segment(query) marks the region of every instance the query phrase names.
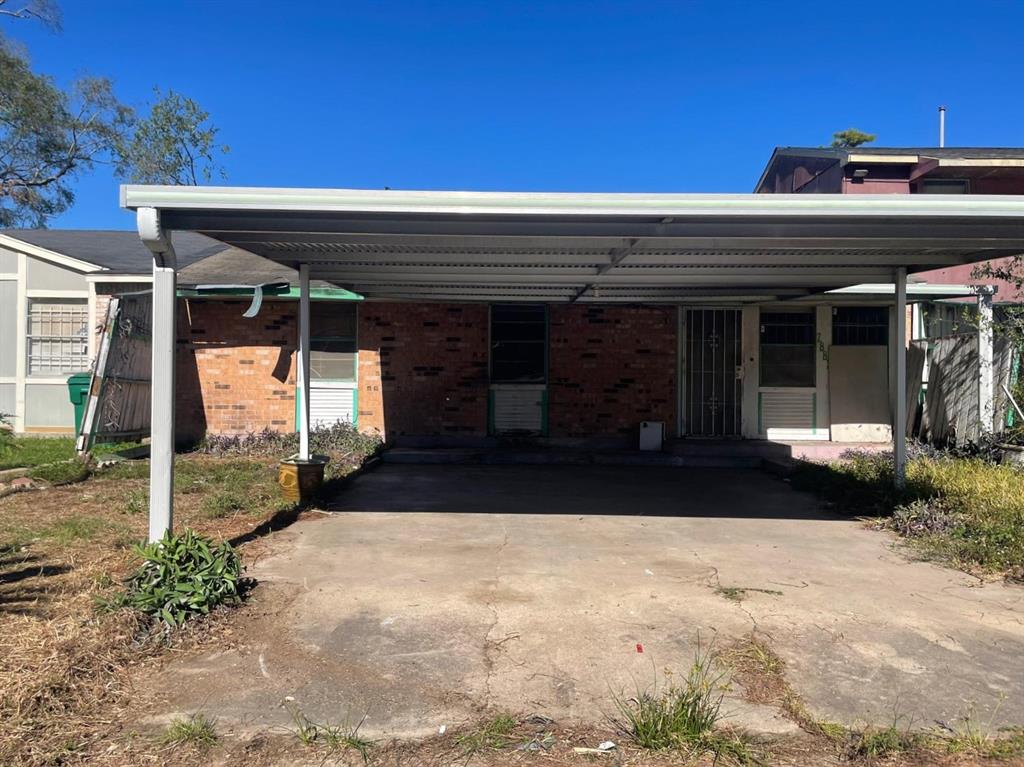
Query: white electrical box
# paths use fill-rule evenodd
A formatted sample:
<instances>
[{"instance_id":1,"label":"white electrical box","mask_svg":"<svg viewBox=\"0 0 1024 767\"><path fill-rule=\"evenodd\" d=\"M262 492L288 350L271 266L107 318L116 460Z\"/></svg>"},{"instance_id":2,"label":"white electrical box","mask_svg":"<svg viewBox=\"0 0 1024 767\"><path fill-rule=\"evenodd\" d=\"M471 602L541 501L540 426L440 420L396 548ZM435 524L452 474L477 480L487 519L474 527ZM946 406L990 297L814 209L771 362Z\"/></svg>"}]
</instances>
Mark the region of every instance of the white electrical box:
<instances>
[{"instance_id":1,"label":"white electrical box","mask_svg":"<svg viewBox=\"0 0 1024 767\"><path fill-rule=\"evenodd\" d=\"M664 437L664 422L645 421L640 423L639 442L639 449L642 451L661 451Z\"/></svg>"}]
</instances>

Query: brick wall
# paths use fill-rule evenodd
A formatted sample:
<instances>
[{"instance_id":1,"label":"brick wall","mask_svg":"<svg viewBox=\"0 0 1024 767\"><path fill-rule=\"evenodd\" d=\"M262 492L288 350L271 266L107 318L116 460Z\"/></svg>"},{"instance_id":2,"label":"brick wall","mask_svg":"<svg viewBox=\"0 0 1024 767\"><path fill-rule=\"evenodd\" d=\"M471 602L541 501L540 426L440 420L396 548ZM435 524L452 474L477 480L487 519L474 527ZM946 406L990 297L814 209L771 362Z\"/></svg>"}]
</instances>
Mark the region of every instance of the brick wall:
<instances>
[{"instance_id":1,"label":"brick wall","mask_svg":"<svg viewBox=\"0 0 1024 767\"><path fill-rule=\"evenodd\" d=\"M364 303L359 308L359 426L362 431L377 429L389 439L403 435L484 436L487 427L488 367L488 307L481 305L453 304Z\"/></svg>"},{"instance_id":2,"label":"brick wall","mask_svg":"<svg viewBox=\"0 0 1024 767\"><path fill-rule=\"evenodd\" d=\"M556 305L550 308L549 393L549 432L552 437L574 437L636 434L641 420L664 421L667 435L675 434L676 421L677 335L677 313L675 308Z\"/></svg>"},{"instance_id":3,"label":"brick wall","mask_svg":"<svg viewBox=\"0 0 1024 767\"><path fill-rule=\"evenodd\" d=\"M295 374L294 361L297 333L297 306L295 302L265 301L258 316L252 320L241 317L250 300L211 300L179 299L178 320L176 427L180 439L198 438L204 434L238 434L269 428L286 431L295 429Z\"/></svg>"}]
</instances>

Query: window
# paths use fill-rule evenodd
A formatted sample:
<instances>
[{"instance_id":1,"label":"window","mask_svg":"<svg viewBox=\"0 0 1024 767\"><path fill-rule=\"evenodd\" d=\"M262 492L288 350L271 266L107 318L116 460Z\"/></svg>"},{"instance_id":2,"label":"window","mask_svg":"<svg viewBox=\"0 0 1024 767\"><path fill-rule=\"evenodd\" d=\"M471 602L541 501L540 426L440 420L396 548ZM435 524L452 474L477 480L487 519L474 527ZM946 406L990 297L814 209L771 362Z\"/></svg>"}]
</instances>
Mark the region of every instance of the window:
<instances>
[{"instance_id":1,"label":"window","mask_svg":"<svg viewBox=\"0 0 1024 767\"><path fill-rule=\"evenodd\" d=\"M969 333L974 329L975 307L961 303L945 303L930 302L921 304L925 338L938 338Z\"/></svg>"},{"instance_id":2,"label":"window","mask_svg":"<svg viewBox=\"0 0 1024 767\"><path fill-rule=\"evenodd\" d=\"M833 321L832 344L840 346L888 346L888 307L882 307L834 307L833 312Z\"/></svg>"},{"instance_id":3,"label":"window","mask_svg":"<svg viewBox=\"0 0 1024 767\"><path fill-rule=\"evenodd\" d=\"M918 182L918 193L925 194L967 194L969 190L968 185L968 181L964 179L929 179Z\"/></svg>"},{"instance_id":4,"label":"window","mask_svg":"<svg viewBox=\"0 0 1024 767\"><path fill-rule=\"evenodd\" d=\"M60 376L89 369L88 350L88 309L86 299L30 299L28 312L27 359L28 375Z\"/></svg>"},{"instance_id":5,"label":"window","mask_svg":"<svg viewBox=\"0 0 1024 767\"><path fill-rule=\"evenodd\" d=\"M356 381L357 346L356 331L356 306L350 303L316 301L310 304L310 381Z\"/></svg>"},{"instance_id":6,"label":"window","mask_svg":"<svg viewBox=\"0 0 1024 767\"><path fill-rule=\"evenodd\" d=\"M816 361L815 354L816 337L815 332L815 316L813 311L801 312L790 311L786 312L762 312L760 322L760 385L766 387L815 387L815 372Z\"/></svg>"},{"instance_id":7,"label":"window","mask_svg":"<svg viewBox=\"0 0 1024 767\"><path fill-rule=\"evenodd\" d=\"M543 383L546 379L547 316L545 306L496 305L491 307L491 381L497 383Z\"/></svg>"}]
</instances>

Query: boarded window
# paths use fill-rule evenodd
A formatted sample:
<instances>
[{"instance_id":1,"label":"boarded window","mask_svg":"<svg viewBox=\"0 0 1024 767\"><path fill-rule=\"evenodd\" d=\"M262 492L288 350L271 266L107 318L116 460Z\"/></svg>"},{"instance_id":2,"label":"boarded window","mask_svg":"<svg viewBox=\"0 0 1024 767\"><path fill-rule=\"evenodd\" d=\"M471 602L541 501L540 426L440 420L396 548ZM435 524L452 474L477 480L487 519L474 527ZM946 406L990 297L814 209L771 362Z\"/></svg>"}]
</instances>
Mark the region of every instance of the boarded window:
<instances>
[{"instance_id":1,"label":"boarded window","mask_svg":"<svg viewBox=\"0 0 1024 767\"><path fill-rule=\"evenodd\" d=\"M88 309L86 299L29 299L27 346L28 375L59 376L89 369L88 350Z\"/></svg>"},{"instance_id":2,"label":"boarded window","mask_svg":"<svg viewBox=\"0 0 1024 767\"><path fill-rule=\"evenodd\" d=\"M356 381L357 344L356 331L356 307L353 303L319 301L310 303L310 381Z\"/></svg>"},{"instance_id":3,"label":"boarded window","mask_svg":"<svg viewBox=\"0 0 1024 767\"><path fill-rule=\"evenodd\" d=\"M547 318L546 307L533 305L496 305L491 308L491 381L497 383L544 383L546 379Z\"/></svg>"},{"instance_id":4,"label":"boarded window","mask_svg":"<svg viewBox=\"0 0 1024 767\"><path fill-rule=\"evenodd\" d=\"M888 346L888 307L882 307L834 307L833 312L833 325L832 344L840 346Z\"/></svg>"},{"instance_id":5,"label":"boarded window","mask_svg":"<svg viewBox=\"0 0 1024 767\"><path fill-rule=\"evenodd\" d=\"M760 328L760 385L766 387L815 387L815 314L811 311L803 312L789 311L785 312L762 312Z\"/></svg>"}]
</instances>

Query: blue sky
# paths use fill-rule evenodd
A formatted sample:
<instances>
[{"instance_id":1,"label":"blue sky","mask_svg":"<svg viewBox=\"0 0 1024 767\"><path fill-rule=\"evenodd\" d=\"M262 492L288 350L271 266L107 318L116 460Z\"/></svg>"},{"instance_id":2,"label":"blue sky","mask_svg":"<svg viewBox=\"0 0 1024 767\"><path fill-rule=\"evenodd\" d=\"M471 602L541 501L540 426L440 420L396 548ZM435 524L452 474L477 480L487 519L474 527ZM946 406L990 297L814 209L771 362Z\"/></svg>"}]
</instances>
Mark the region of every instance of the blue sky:
<instances>
[{"instance_id":1,"label":"blue sky","mask_svg":"<svg viewBox=\"0 0 1024 767\"><path fill-rule=\"evenodd\" d=\"M937 105L948 104L947 145L1024 146L1024 107L1020 31L1024 26L1024 4L1016 2L785 3L681 2L323 2L64 0L64 31L58 36L27 22L0 21L4 32L25 44L37 69L65 83L81 74L110 75L122 100L138 106L150 99L154 85L188 94L209 110L231 152L225 159L231 185L500 190L750 192L774 145L825 145L834 131L853 126L879 134L879 145L933 145L937 139ZM90 228L132 228L132 219L117 208L117 182L103 168L78 183L76 205L50 226Z\"/></svg>"}]
</instances>

